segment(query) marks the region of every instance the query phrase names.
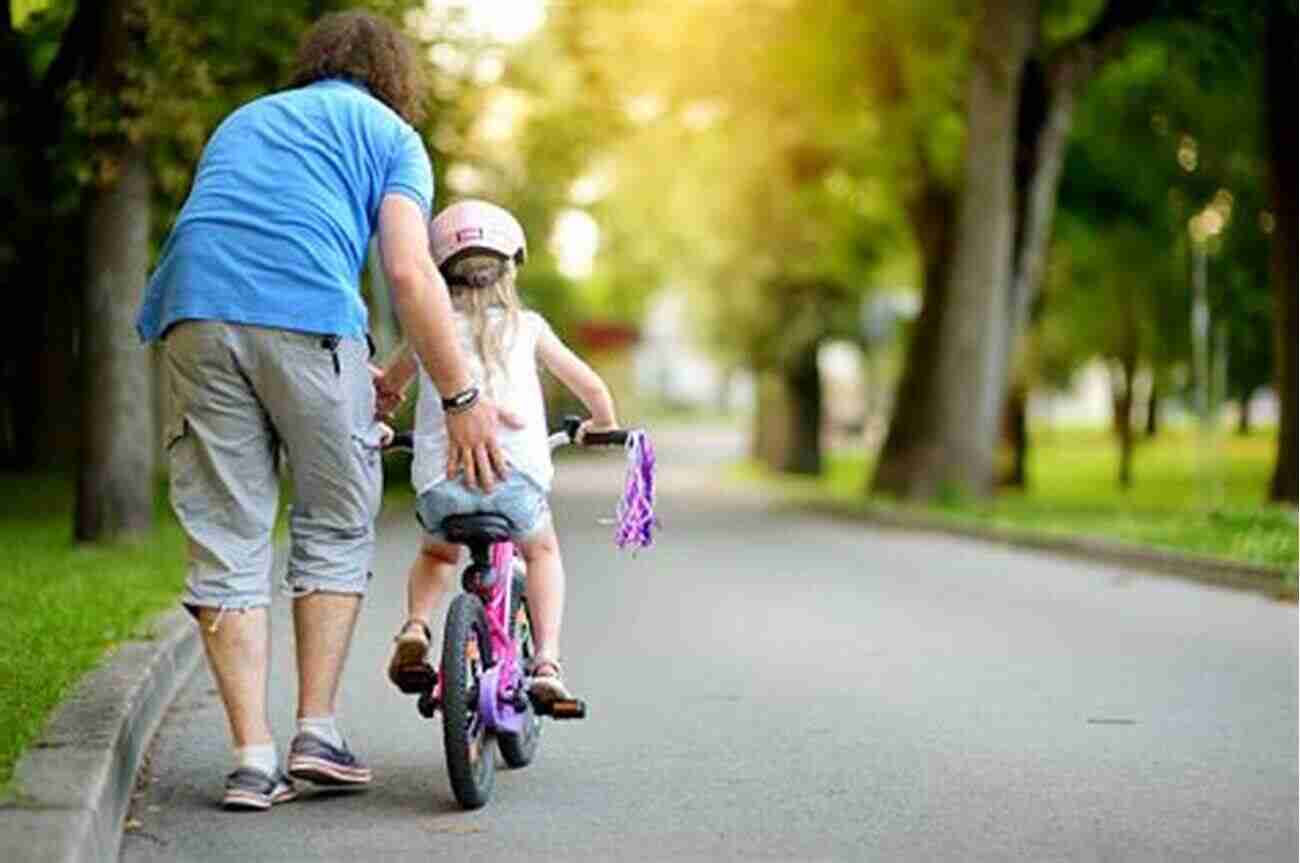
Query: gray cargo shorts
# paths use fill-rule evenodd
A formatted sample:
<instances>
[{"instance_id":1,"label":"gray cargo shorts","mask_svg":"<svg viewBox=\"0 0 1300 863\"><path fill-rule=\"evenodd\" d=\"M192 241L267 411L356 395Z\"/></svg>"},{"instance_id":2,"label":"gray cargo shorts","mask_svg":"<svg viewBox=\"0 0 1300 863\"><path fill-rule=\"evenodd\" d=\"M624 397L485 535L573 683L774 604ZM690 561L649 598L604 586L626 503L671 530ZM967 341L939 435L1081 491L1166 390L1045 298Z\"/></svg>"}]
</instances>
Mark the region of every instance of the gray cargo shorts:
<instances>
[{"instance_id":1,"label":"gray cargo shorts","mask_svg":"<svg viewBox=\"0 0 1300 863\"><path fill-rule=\"evenodd\" d=\"M240 609L270 604L273 533L278 505L280 449L284 449L292 478L293 504L290 513L290 550L284 585L295 594L326 592L363 595L368 580L382 485L379 429L374 421L374 393L366 341L212 321L186 321L171 327L164 341L165 367L171 394L171 412L165 436L170 473L170 502L189 540L188 572L182 602L195 615L199 607Z\"/></svg>"}]
</instances>

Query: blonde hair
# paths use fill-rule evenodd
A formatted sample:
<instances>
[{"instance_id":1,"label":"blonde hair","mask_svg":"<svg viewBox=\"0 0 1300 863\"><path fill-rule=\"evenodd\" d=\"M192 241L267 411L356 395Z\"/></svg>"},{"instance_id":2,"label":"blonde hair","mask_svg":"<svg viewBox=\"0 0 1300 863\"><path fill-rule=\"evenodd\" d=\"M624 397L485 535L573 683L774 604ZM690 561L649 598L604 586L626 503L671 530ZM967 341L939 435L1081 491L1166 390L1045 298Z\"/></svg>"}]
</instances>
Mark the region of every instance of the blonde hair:
<instances>
[{"instance_id":1,"label":"blonde hair","mask_svg":"<svg viewBox=\"0 0 1300 863\"><path fill-rule=\"evenodd\" d=\"M509 376L506 355L517 333L523 308L516 289L516 264L510 260L488 255L467 255L446 267L453 310L465 316L469 324L473 349L483 365L487 378L485 382L490 396L495 397L492 391L492 373L494 369L506 380Z\"/></svg>"}]
</instances>

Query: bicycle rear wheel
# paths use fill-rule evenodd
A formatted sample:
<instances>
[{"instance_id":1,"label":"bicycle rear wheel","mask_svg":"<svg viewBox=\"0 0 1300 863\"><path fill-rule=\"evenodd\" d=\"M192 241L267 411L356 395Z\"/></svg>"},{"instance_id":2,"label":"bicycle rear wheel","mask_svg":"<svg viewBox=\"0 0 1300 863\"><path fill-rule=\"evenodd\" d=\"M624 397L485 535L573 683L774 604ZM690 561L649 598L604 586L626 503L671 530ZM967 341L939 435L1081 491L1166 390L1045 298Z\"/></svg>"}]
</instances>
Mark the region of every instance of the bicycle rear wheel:
<instances>
[{"instance_id":1,"label":"bicycle rear wheel","mask_svg":"<svg viewBox=\"0 0 1300 863\"><path fill-rule=\"evenodd\" d=\"M524 692L521 702L525 705L522 715L524 723L523 729L518 733L502 733L498 735L498 742L501 753L507 765L512 768L523 768L532 762L540 745L541 720L534 711L530 700ZM526 671L534 655L535 646L533 640L531 618L525 591L525 580L521 574L516 573L513 580L510 619L511 633L518 652L517 659L521 670Z\"/></svg>"},{"instance_id":2,"label":"bicycle rear wheel","mask_svg":"<svg viewBox=\"0 0 1300 863\"><path fill-rule=\"evenodd\" d=\"M489 629L483 605L477 597L460 593L452 602L447 616L441 665L444 746L451 786L456 799L463 807L470 809L482 807L490 798L494 786L495 772L494 756L485 724L478 710L479 681L483 673L492 663Z\"/></svg>"}]
</instances>

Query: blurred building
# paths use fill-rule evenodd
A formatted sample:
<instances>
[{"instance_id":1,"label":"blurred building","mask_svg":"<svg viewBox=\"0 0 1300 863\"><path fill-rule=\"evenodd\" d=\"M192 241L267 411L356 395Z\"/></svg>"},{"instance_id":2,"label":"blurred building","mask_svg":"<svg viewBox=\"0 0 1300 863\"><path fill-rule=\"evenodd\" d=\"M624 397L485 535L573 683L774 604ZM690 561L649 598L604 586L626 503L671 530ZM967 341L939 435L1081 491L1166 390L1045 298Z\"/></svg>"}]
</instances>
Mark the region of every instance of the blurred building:
<instances>
[{"instance_id":1,"label":"blurred building","mask_svg":"<svg viewBox=\"0 0 1300 863\"><path fill-rule=\"evenodd\" d=\"M670 289L659 293L649 301L634 359L636 388L648 400L670 409L740 411L751 410L754 400L753 376L742 370L729 371L708 354L698 332L692 324L687 295L682 291Z\"/></svg>"}]
</instances>

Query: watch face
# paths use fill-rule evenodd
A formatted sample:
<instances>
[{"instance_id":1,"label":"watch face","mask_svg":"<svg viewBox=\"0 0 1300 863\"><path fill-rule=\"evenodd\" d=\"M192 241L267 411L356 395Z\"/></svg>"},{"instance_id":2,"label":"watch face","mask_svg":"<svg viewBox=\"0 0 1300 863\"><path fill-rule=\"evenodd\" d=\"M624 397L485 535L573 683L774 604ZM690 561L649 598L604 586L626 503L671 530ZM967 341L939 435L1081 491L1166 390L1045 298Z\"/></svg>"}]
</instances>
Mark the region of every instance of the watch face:
<instances>
[{"instance_id":1,"label":"watch face","mask_svg":"<svg viewBox=\"0 0 1300 863\"><path fill-rule=\"evenodd\" d=\"M465 390L448 398L442 399L442 404L445 409L452 409L464 407L469 405L476 401L478 396L478 388L471 386Z\"/></svg>"}]
</instances>

